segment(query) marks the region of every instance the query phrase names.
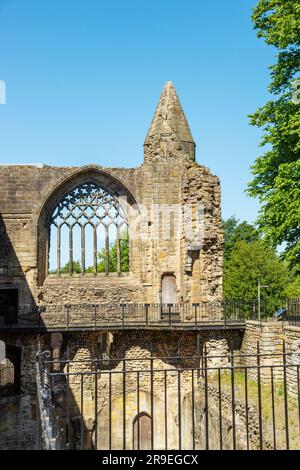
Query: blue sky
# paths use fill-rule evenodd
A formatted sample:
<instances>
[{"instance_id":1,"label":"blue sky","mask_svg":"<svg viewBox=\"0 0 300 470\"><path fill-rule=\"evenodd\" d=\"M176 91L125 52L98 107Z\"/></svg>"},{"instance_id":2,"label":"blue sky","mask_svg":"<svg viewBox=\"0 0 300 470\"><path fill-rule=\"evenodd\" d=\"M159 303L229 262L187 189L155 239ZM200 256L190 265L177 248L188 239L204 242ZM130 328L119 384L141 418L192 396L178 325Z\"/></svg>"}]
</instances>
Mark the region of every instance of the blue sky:
<instances>
[{"instance_id":1,"label":"blue sky","mask_svg":"<svg viewBox=\"0 0 300 470\"><path fill-rule=\"evenodd\" d=\"M134 167L142 163L144 139L165 81L173 80L197 145L197 162L206 166L221 178L223 218L234 214L242 220L254 221L259 203L243 194L246 184L251 178L249 167L262 150L258 148L260 131L250 126L247 116L268 99L269 66L274 62L274 51L257 38L250 19L256 0L216 0L212 2L200 0L55 0L0 0L0 79L6 83L6 105L0 105L0 163L44 163L50 165L69 165L80 166L91 162L106 166Z\"/></svg>"}]
</instances>

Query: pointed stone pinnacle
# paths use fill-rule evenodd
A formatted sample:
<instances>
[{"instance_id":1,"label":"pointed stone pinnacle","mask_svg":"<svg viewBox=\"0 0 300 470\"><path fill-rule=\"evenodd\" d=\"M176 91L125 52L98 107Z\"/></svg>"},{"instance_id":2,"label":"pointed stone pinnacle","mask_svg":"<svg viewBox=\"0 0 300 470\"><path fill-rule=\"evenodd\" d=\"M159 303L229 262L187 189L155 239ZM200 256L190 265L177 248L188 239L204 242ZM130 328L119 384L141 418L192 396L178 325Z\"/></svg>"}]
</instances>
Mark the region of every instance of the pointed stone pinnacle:
<instances>
[{"instance_id":1,"label":"pointed stone pinnacle","mask_svg":"<svg viewBox=\"0 0 300 470\"><path fill-rule=\"evenodd\" d=\"M188 124L174 86L172 82L168 81L165 85L162 93L147 135L145 141L146 146L151 136L157 136L159 139L161 135L167 136L165 135L172 134L175 138L175 139L181 142L191 143L195 144Z\"/></svg>"}]
</instances>

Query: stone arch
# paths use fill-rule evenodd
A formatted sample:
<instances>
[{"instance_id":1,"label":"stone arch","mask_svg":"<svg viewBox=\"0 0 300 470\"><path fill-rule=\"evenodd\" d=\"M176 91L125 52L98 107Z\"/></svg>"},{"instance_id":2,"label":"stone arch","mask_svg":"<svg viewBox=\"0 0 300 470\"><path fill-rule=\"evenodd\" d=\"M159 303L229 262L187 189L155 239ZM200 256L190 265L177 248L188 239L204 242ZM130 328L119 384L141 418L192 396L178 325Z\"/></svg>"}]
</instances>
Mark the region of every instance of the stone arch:
<instances>
[{"instance_id":1,"label":"stone arch","mask_svg":"<svg viewBox=\"0 0 300 470\"><path fill-rule=\"evenodd\" d=\"M97 419L97 449L109 449L111 444L111 450L123 450L123 430L125 426L126 449L130 450L134 449L133 436L133 428L136 417L140 415L147 415L151 418L153 427L153 441L154 449L165 449L165 425L163 417L165 416L164 400L159 398L157 394L153 394L152 399L152 408L151 405L151 392L140 388L139 393L139 410L137 407L137 390L127 391L125 401L126 405L125 422L123 422L123 395L114 396L110 403L106 403L98 414ZM175 407L168 407L167 426L167 432L168 448L176 448L178 436L178 427ZM172 392L170 390L168 396L169 400L174 399ZM92 437L95 448L95 429ZM109 442L109 436L111 436L111 442ZM150 414L153 409L153 416Z\"/></svg>"},{"instance_id":2,"label":"stone arch","mask_svg":"<svg viewBox=\"0 0 300 470\"><path fill-rule=\"evenodd\" d=\"M142 412L137 414L133 421L133 436L132 440L133 444L133 450L146 450L151 449L151 425L152 417L148 413Z\"/></svg>"},{"instance_id":3,"label":"stone arch","mask_svg":"<svg viewBox=\"0 0 300 470\"><path fill-rule=\"evenodd\" d=\"M8 396L12 396L17 395L21 392L21 348L15 346L7 345L6 343L6 357L0 364L1 385L0 390L0 395Z\"/></svg>"},{"instance_id":4,"label":"stone arch","mask_svg":"<svg viewBox=\"0 0 300 470\"><path fill-rule=\"evenodd\" d=\"M55 208L63 197L78 186L88 182L99 185L109 192L115 195L119 198L120 204L129 215L129 228L131 222L139 213L139 209L135 198L132 193L121 179L97 166L86 166L75 171L60 180L48 193L42 202L37 217L37 250L38 284L42 285L48 273L49 232L49 228L50 218Z\"/></svg>"}]
</instances>

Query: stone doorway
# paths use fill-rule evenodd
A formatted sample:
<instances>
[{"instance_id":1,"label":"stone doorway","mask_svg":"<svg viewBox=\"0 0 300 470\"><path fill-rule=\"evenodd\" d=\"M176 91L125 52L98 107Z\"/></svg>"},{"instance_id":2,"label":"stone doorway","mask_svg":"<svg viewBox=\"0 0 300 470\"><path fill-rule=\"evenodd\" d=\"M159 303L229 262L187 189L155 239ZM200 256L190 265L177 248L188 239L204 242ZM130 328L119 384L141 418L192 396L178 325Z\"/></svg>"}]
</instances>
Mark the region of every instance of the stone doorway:
<instances>
[{"instance_id":1,"label":"stone doorway","mask_svg":"<svg viewBox=\"0 0 300 470\"><path fill-rule=\"evenodd\" d=\"M176 276L171 273L167 273L162 276L161 287L161 320L175 321L179 321L179 313L177 304L178 300L176 280Z\"/></svg>"},{"instance_id":2,"label":"stone doorway","mask_svg":"<svg viewBox=\"0 0 300 470\"><path fill-rule=\"evenodd\" d=\"M161 293L162 304L173 304L177 303L177 293L176 276L173 274L164 274L162 278L162 282L161 289L162 295Z\"/></svg>"},{"instance_id":3,"label":"stone doorway","mask_svg":"<svg viewBox=\"0 0 300 470\"><path fill-rule=\"evenodd\" d=\"M133 449L146 450L151 449L151 418L148 414L144 413L140 413L135 419L133 423Z\"/></svg>"}]
</instances>

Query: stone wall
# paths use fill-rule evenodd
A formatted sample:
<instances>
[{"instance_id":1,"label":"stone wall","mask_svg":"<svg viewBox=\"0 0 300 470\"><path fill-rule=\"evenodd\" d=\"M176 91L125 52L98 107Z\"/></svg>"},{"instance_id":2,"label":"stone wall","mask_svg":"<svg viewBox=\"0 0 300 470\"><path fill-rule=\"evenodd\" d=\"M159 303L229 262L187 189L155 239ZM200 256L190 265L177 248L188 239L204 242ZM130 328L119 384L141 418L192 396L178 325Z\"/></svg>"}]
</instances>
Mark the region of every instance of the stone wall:
<instances>
[{"instance_id":1,"label":"stone wall","mask_svg":"<svg viewBox=\"0 0 300 470\"><path fill-rule=\"evenodd\" d=\"M127 301L161 302L161 281L164 273L172 273L176 276L177 290L177 302L220 301L222 293L222 261L223 241L220 218L220 181L205 168L175 152L171 161L153 160L135 169L116 169L91 166L82 168L38 166L0 166L0 179L5 182L0 189L0 225L2 249L0 259L0 288L15 287L19 289L19 301L20 311L43 302L53 303L58 298L69 303L75 303L82 299L82 291L92 302L101 288L105 290L106 298L118 301L123 296ZM73 186L90 179L108 184L111 188L128 197L133 208L135 201L141 209L140 222L133 221L137 208L132 215L132 222L136 229L130 242L130 275L126 278L112 275L107 278L103 276L63 276L57 280L46 274L48 238L47 220L58 200ZM203 213L197 218L197 203L203 207ZM129 295L119 293L127 290ZM189 226L189 233L184 232Z\"/></svg>"},{"instance_id":2,"label":"stone wall","mask_svg":"<svg viewBox=\"0 0 300 470\"><path fill-rule=\"evenodd\" d=\"M0 450L30 450L35 449L36 435L36 428L37 424L35 415L36 413L35 403L31 395L21 395L17 397L4 398L0 399Z\"/></svg>"},{"instance_id":3,"label":"stone wall","mask_svg":"<svg viewBox=\"0 0 300 470\"><path fill-rule=\"evenodd\" d=\"M49 278L45 281L42 292L39 297L40 304L48 306L51 305L77 304L95 304L108 303L117 304L135 302L133 303L143 302L143 290L142 286L134 284L130 276L123 276L119 278L112 276L100 276L96 278L93 274L86 282L82 282L82 278L79 274L71 279L67 276L58 278L57 277Z\"/></svg>"},{"instance_id":4,"label":"stone wall","mask_svg":"<svg viewBox=\"0 0 300 470\"><path fill-rule=\"evenodd\" d=\"M300 327L284 325L284 336L286 347L286 352L289 353L286 360L287 366L287 380L288 388L289 392L293 394L296 399L298 399L300 392Z\"/></svg>"},{"instance_id":5,"label":"stone wall","mask_svg":"<svg viewBox=\"0 0 300 470\"><path fill-rule=\"evenodd\" d=\"M195 145L173 86L168 83L158 106L163 109L156 113L144 146L144 162L136 168L112 168L96 165L77 167L55 167L44 165L0 165L0 289L18 289L19 317L28 322L37 306L53 308L64 304L139 303L160 303L162 299L162 280L165 273L176 277L175 303L220 301L222 296L222 273L223 239L221 225L219 180L206 168L195 162ZM127 201L129 229L129 274L55 276L48 274L50 219L60 200L73 189L86 182L92 182L110 190ZM112 350L116 357L129 354L137 358L141 354L170 355L195 354L196 338L194 333L146 332L114 332ZM32 334L6 334L7 341L21 348L21 382L22 396L11 417L7 414L9 429L17 428L16 441L23 447L25 440L18 433L19 422L28 430L28 442L32 442L32 416L28 407L33 410L35 405L35 361L36 339ZM99 334L81 332L65 334L61 348L62 359L67 353L75 360L94 360L99 353ZM231 350L230 333L208 332L209 352ZM92 392L92 373L87 380L86 389L89 394L85 402L87 407L93 407ZM74 412L78 412L78 390L74 388ZM167 360L155 365L172 367L176 373L176 365ZM45 347L51 347L51 338L45 334ZM86 427L91 431L90 416L87 410ZM76 367L80 370L84 364L77 362ZM204 334L199 343L206 341ZM155 386L160 387L158 377ZM149 401L145 394L145 406ZM59 318L64 312L58 311Z\"/></svg>"},{"instance_id":6,"label":"stone wall","mask_svg":"<svg viewBox=\"0 0 300 470\"><path fill-rule=\"evenodd\" d=\"M241 348L242 354L256 354L258 350L257 346L259 343L259 350L261 354L260 364L266 367L261 369L261 378L263 383L269 383L271 378L271 366L274 366L273 371L273 376L275 381L283 381L284 370L280 366L286 361L287 366L286 370L286 374L288 390L297 397L300 389L299 375L300 361L300 327L290 326L285 322L267 322L247 321L247 324ZM255 367L258 363L256 357L244 358L244 365L254 366L249 371L250 376L255 379L257 378L257 370ZM283 354L285 346L286 357L285 360Z\"/></svg>"},{"instance_id":7,"label":"stone wall","mask_svg":"<svg viewBox=\"0 0 300 470\"><path fill-rule=\"evenodd\" d=\"M6 397L0 398L0 449L34 449L36 441L36 384L35 359L37 344L35 335L17 335L1 334L0 339L4 341L7 347L12 346L20 348L21 354L21 389L17 396Z\"/></svg>"},{"instance_id":8,"label":"stone wall","mask_svg":"<svg viewBox=\"0 0 300 470\"><path fill-rule=\"evenodd\" d=\"M217 334L212 332L201 332L198 339L195 332L184 332L138 331L118 332L108 333L71 333L67 334L67 345L61 359L70 359L70 364L64 366L64 373L69 372L70 400L70 412L72 416L72 423L79 423L83 415L83 430L85 446L94 446L97 438L97 448L108 448L110 422L114 430L112 436L113 448L122 448L122 432L118 431L123 428L123 404L126 403L126 430L127 448L132 448L132 425L137 413L137 402L139 398L139 411L154 417L155 448L164 448L165 430L160 418L164 412L164 399L168 404L168 448L176 448L178 444L178 379L180 383L180 403L183 405L192 387L197 390L198 371L190 371L204 365L195 355L202 352L207 343L208 365L213 367L224 364L221 357L210 361L211 355L227 353L237 348L241 341L241 335L237 332L224 331ZM185 427L189 426L189 431L185 433L183 446L187 449L191 440L191 418L184 413L181 417ZM102 353L108 353L111 362L94 360L105 357ZM155 411L151 412L151 396ZM102 340L103 335L110 335L106 341ZM122 373L126 369L126 376ZM97 434L94 430L97 425Z\"/></svg>"}]
</instances>

